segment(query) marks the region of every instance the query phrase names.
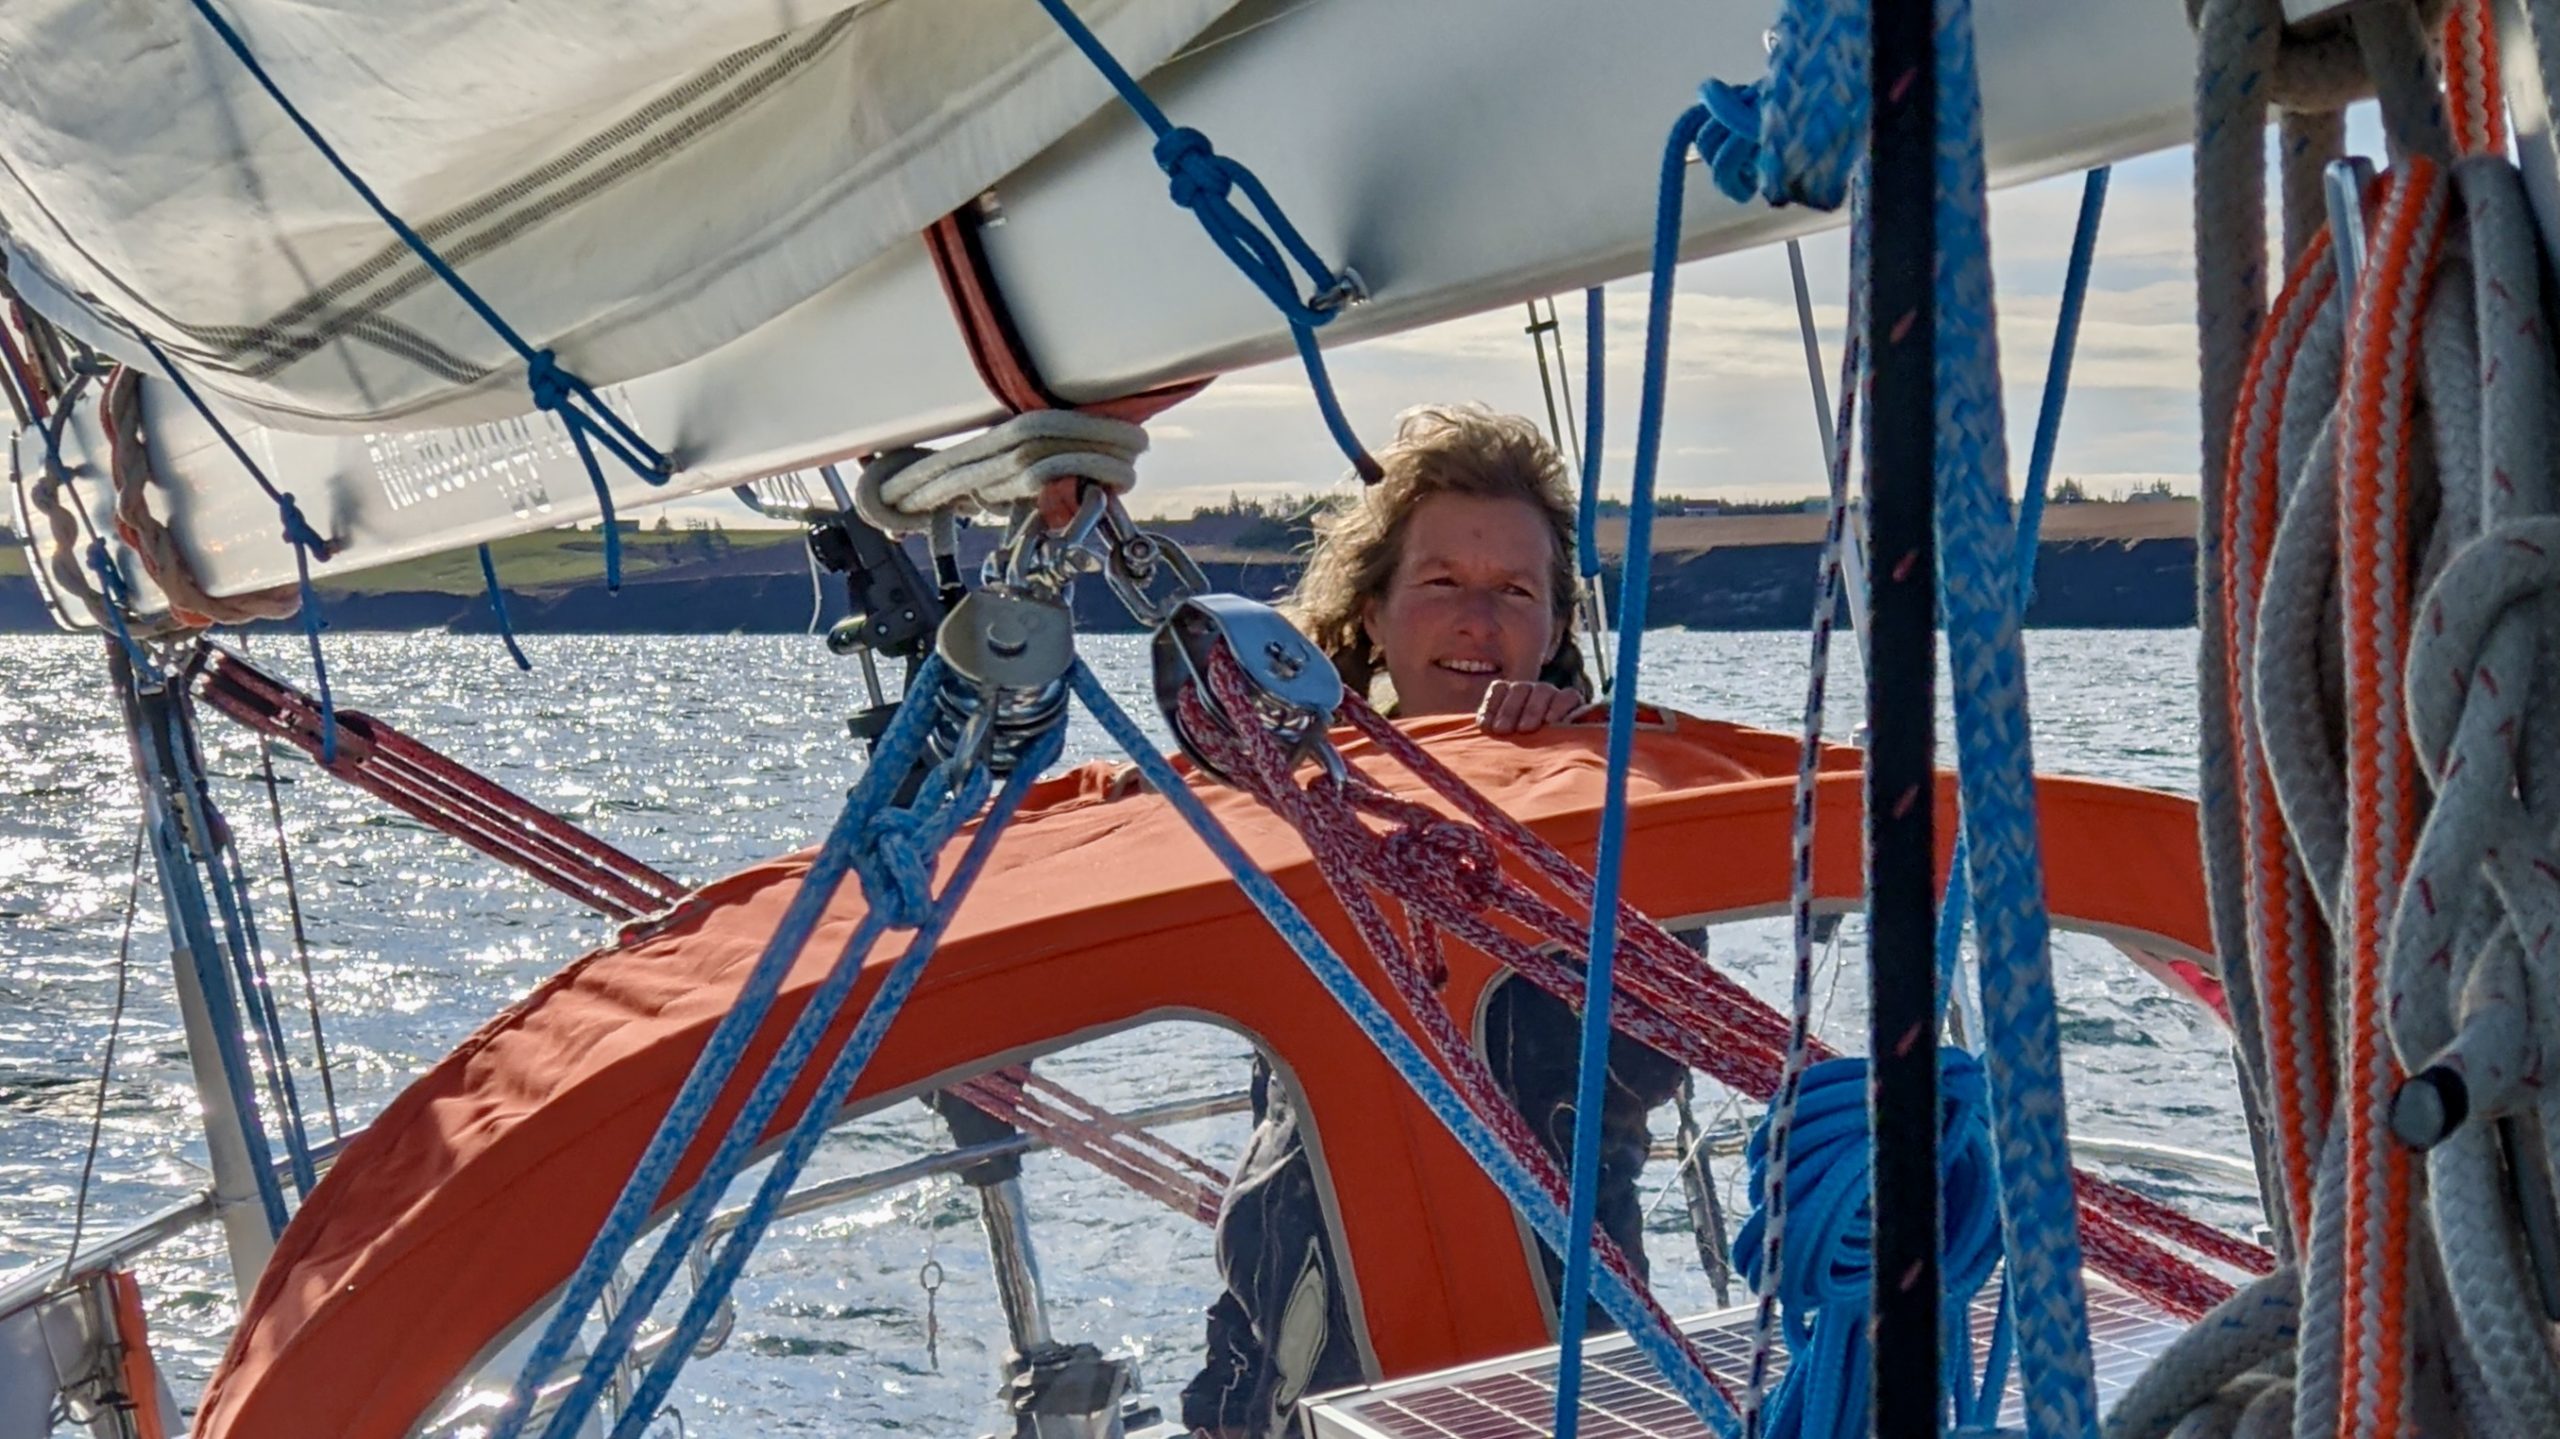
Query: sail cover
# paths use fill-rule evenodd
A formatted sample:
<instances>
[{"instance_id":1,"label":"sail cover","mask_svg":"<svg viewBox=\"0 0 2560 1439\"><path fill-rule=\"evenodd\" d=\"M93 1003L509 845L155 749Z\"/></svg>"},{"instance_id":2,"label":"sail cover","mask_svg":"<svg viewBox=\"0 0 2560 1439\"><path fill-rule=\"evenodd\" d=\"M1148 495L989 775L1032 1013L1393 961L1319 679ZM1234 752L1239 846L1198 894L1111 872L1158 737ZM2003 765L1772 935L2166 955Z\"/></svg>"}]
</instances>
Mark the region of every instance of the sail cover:
<instances>
[{"instance_id":1,"label":"sail cover","mask_svg":"<svg viewBox=\"0 0 2560 1439\"><path fill-rule=\"evenodd\" d=\"M352 166L527 338L594 384L614 383L702 355L770 319L962 204L1111 100L1110 91L1032 0L459 0L429 5L380 0L217 0L279 87ZM199 380L267 423L290 429L427 428L523 413L522 367L507 346L383 226L186 0L13 0L0 20L0 253L15 289L42 313L120 359L146 359L129 331L144 330ZM1234 0L1077 0L1078 13L1141 75L1200 34Z\"/></svg>"}]
</instances>

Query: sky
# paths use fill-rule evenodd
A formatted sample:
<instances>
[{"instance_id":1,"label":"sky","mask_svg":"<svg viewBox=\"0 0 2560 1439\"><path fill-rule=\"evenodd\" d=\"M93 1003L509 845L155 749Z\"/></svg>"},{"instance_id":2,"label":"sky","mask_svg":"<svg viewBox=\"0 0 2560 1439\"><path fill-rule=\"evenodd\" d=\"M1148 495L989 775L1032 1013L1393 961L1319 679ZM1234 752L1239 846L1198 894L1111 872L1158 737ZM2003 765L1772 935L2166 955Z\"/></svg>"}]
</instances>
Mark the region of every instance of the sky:
<instances>
[{"instance_id":1,"label":"sky","mask_svg":"<svg viewBox=\"0 0 2560 1439\"><path fill-rule=\"evenodd\" d=\"M2077 477L2094 498L2164 479L2179 493L2194 492L2199 449L2189 155L2182 147L2114 167L2057 454L2055 477ZM1768 246L1689 263L1679 275L1659 494L1751 500L1807 499L1825 490L1821 450L1783 246ZM1272 497L1347 488L1347 468L1319 419L1296 360L1231 373L1154 422L1132 509L1142 515L1180 515L1233 494ZM1471 399L1544 419L1545 409L1523 312L1516 307L1327 351L1336 384L1355 429L1372 445L1391 435L1396 412L1416 404ZM2025 470L2083 181L2075 174L1997 192L1992 198L1992 242L2013 487ZM1640 275L1610 286L1606 381L1611 395L1603 492L1627 493L1646 281ZM1846 235L1835 230L1805 240L1805 255L1831 384L1845 318ZM1557 299L1578 398L1583 361L1581 297ZM2351 116L2350 143L2377 152L2379 132L2368 115ZM744 510L722 502L723 523L745 519Z\"/></svg>"}]
</instances>

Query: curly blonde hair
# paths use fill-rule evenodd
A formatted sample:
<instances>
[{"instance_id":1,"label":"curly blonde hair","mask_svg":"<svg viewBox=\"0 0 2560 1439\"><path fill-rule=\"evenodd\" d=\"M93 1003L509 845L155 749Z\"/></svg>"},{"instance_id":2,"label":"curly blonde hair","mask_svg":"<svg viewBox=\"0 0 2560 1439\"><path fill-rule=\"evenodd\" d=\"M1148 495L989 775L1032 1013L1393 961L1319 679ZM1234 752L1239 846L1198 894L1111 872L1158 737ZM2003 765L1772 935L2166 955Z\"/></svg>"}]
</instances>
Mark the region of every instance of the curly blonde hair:
<instances>
[{"instance_id":1,"label":"curly blonde hair","mask_svg":"<svg viewBox=\"0 0 2560 1439\"><path fill-rule=\"evenodd\" d=\"M1423 501L1442 494L1526 501L1547 521L1554 543L1549 580L1560 644L1539 677L1546 682L1591 693L1580 653L1572 638L1576 502L1563 459L1531 420L1473 404L1417 407L1400 414L1394 442L1376 452L1384 477L1325 510L1315 520L1316 540L1300 579L1282 608L1331 659L1352 692L1367 695L1383 663L1362 622L1368 607L1384 597L1394 576L1413 516Z\"/></svg>"}]
</instances>

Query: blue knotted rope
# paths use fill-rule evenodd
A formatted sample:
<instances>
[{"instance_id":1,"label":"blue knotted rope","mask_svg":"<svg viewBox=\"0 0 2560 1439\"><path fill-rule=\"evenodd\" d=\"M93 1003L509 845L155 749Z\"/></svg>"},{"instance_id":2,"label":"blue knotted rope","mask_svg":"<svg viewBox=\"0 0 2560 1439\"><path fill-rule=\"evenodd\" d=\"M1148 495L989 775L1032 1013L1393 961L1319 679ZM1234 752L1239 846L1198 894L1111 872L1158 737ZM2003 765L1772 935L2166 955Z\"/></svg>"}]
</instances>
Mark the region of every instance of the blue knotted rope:
<instances>
[{"instance_id":1,"label":"blue knotted rope","mask_svg":"<svg viewBox=\"0 0 2560 1439\"><path fill-rule=\"evenodd\" d=\"M337 734L333 698L319 634L325 626L310 569L313 559L326 561L333 548L310 524L293 495L274 484L168 354L148 334L137 330L135 334L167 378L221 441L279 512L283 538L292 550L296 566L298 597L297 612L312 663L321 714L321 761L324 766L335 763Z\"/></svg>"},{"instance_id":2,"label":"blue knotted rope","mask_svg":"<svg viewBox=\"0 0 2560 1439\"><path fill-rule=\"evenodd\" d=\"M1084 705L1137 766L1151 788L1166 799L1228 870L1236 885L1436 1118L1495 1184L1553 1252L1570 1253L1568 1217L1524 1164L1467 1105L1447 1077L1274 881L1252 860L1081 660L1072 673L1072 685ZM1678 1340L1631 1288L1604 1266L1594 1277L1596 1298L1656 1369L1664 1383L1718 1439L1741 1439L1739 1419L1706 1375L1689 1362Z\"/></svg>"},{"instance_id":3,"label":"blue knotted rope","mask_svg":"<svg viewBox=\"0 0 2560 1439\"><path fill-rule=\"evenodd\" d=\"M191 0L195 8L241 64L327 162L413 254L497 335L526 366L526 382L537 409L555 416L567 431L585 466L604 517L608 590L620 588L619 553L612 500L593 446L602 445L649 486L664 485L673 469L669 460L605 403L588 383L559 365L553 350L534 348L414 229L398 215L346 161L272 79L243 38L208 0Z\"/></svg>"},{"instance_id":4,"label":"blue knotted rope","mask_svg":"<svg viewBox=\"0 0 2560 1439\"><path fill-rule=\"evenodd\" d=\"M497 573L493 552L488 543L478 546L477 554L485 584L487 596L499 636L519 670L530 671L532 667L519 642L512 623L503 589Z\"/></svg>"},{"instance_id":5,"label":"blue knotted rope","mask_svg":"<svg viewBox=\"0 0 2560 1439\"><path fill-rule=\"evenodd\" d=\"M917 760L932 722L932 704L903 705L835 823L816 851L797 891L728 1010L717 1024L604 1220L519 1372L511 1402L493 1430L492 1439L517 1439L529 1418L526 1398L558 1369L578 1339L579 1330L663 1196L663 1191L755 1037L788 971L820 923L832 896L855 867L869 831L891 807L896 790ZM773 1087L772 1104L781 1098L774 1077L784 1056L778 1054L722 1145L723 1150L762 1131L762 1122L748 1123L748 1114ZM582 1412L603 1380L591 1366L560 1413ZM917 670L914 693L929 694L946 672L936 655ZM625 1303L607 1335L620 1331L625 1344L648 1302ZM719 1185L697 1183L676 1223L717 1200ZM855 937L866 946L887 925L886 916L873 912ZM667 1256L663 1245L651 1271Z\"/></svg>"},{"instance_id":6,"label":"blue knotted rope","mask_svg":"<svg viewBox=\"0 0 2560 1439\"><path fill-rule=\"evenodd\" d=\"M1357 437L1342 410L1313 333L1362 294L1356 274L1329 266L1289 219L1259 178L1241 162L1218 154L1207 137L1195 130L1176 126L1065 0L1038 0L1056 24L1156 138L1152 157L1169 178L1171 199L1196 217L1212 241L1279 311L1289 327L1325 423L1334 440L1365 481L1375 483L1383 473ZM1292 260L1315 292L1302 297ZM1253 212L1250 216L1234 202L1239 191Z\"/></svg>"},{"instance_id":7,"label":"blue knotted rope","mask_svg":"<svg viewBox=\"0 0 2560 1439\"><path fill-rule=\"evenodd\" d=\"M1580 1047L1568 1228L1577 1241L1562 1251L1564 1262L1554 1439L1573 1439L1578 1425L1583 1318L1587 1312L1604 1088L1607 1072L1620 888L1626 838L1627 786L1634 742L1638 684L1650 582L1650 539L1665 406L1672 310L1688 152L1712 117L1702 104L1685 111L1671 128L1660 165L1639 415L1617 621L1603 808L1593 873L1595 882Z\"/></svg>"},{"instance_id":8,"label":"blue knotted rope","mask_svg":"<svg viewBox=\"0 0 2560 1439\"><path fill-rule=\"evenodd\" d=\"M1872 1282L1870 1255L1872 1142L1867 1118L1868 1061L1857 1057L1828 1060L1805 1070L1786 1151L1784 1190L1791 1195L1777 1291L1781 1297L1790 1364L1762 1416L1769 1439L1847 1439L1867 1432L1869 1380L1868 1305ZM1987 1097L1981 1064L1963 1049L1940 1050L1943 1309L1951 1342L1942 1360L1946 1389L1960 1417L1970 1422L1976 1409L1966 1313L2001 1257L1997 1183L1987 1122ZM1765 1210L1755 1210L1734 1238L1732 1261L1757 1287L1766 1261ZM1772 1134L1765 1117L1745 1149L1751 1187L1766 1194ZM1996 1352L1979 1388L1996 1400L2004 1384Z\"/></svg>"},{"instance_id":9,"label":"blue knotted rope","mask_svg":"<svg viewBox=\"0 0 2560 1439\"><path fill-rule=\"evenodd\" d=\"M917 983L948 926L992 853L996 840L1042 774L1058 758L1064 744L1062 726L1046 733L1010 774L938 900L929 896L907 949L884 976L850 1038L823 1075L817 1089L731 1235L702 1276L677 1323L673 1340L657 1357L612 1430L610 1439L641 1439L697 1342L715 1319L744 1266ZM859 952L850 946L841 965L842 990L813 996L809 1010L826 1009L811 1029L822 1031L860 971ZM984 799L986 771L977 766L970 775L975 797ZM975 804L964 800L946 807L962 821L975 811ZM937 850L950 838L957 821L928 840Z\"/></svg>"}]
</instances>

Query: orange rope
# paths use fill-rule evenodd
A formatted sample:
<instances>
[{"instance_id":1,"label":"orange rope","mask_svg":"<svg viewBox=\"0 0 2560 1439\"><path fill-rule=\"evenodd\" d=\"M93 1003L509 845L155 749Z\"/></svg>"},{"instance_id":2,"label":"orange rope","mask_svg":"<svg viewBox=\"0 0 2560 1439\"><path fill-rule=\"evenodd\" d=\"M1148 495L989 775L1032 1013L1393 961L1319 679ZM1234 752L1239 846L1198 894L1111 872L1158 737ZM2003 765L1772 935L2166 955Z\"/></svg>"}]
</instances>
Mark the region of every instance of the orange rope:
<instances>
[{"instance_id":1,"label":"orange rope","mask_svg":"<svg viewBox=\"0 0 2560 1439\"><path fill-rule=\"evenodd\" d=\"M2443 19L2442 48L2449 125L2456 154L2503 153L2507 146L2503 93L2499 75L2499 56L2492 0L2452 0Z\"/></svg>"},{"instance_id":2,"label":"orange rope","mask_svg":"<svg viewBox=\"0 0 2560 1439\"><path fill-rule=\"evenodd\" d=\"M2346 1384L2339 1433L2347 1439L2395 1439L2409 1430L2411 1202L2412 1156L2391 1134L2389 1106L2403 1076L2388 1032L2386 956L2392 911L2410 858L2418 818L2417 768L2407 735L2403 681L2410 603L2409 446L2413 438L2418 326L2441 245L2447 206L2441 167L2421 156L2411 156L2390 176L2359 285L2345 361L2338 457L2341 585L2344 603L2348 845L2339 906L2343 920L2345 1084L2341 1100L2347 1173L2342 1211L2345 1291L2341 1346Z\"/></svg>"},{"instance_id":3,"label":"orange rope","mask_svg":"<svg viewBox=\"0 0 2560 1439\"><path fill-rule=\"evenodd\" d=\"M2228 716L2238 760L2250 947L2262 1004L2268 1102L2276 1132L2279 1178L2299 1252L2308 1250L2315 1168L2334 1102L2328 994L2318 942L2316 905L2290 843L2254 715L2255 614L2278 528L2281 421L2296 357L2314 319L2334 295L2337 279L2329 234L2323 229L2304 248L2251 352L2230 440L2222 516Z\"/></svg>"}]
</instances>

